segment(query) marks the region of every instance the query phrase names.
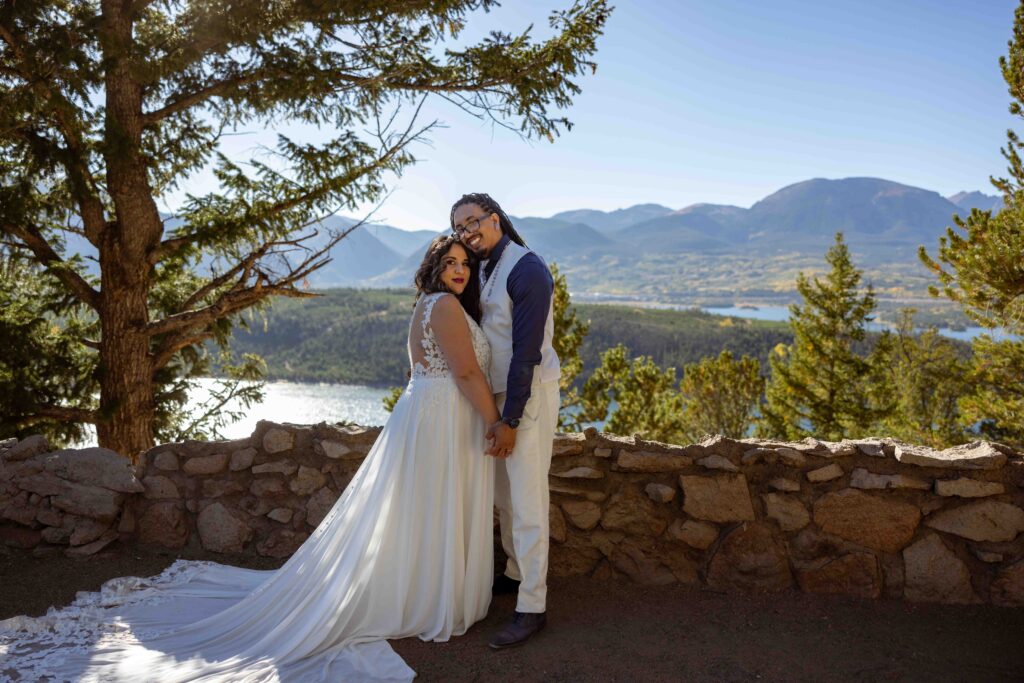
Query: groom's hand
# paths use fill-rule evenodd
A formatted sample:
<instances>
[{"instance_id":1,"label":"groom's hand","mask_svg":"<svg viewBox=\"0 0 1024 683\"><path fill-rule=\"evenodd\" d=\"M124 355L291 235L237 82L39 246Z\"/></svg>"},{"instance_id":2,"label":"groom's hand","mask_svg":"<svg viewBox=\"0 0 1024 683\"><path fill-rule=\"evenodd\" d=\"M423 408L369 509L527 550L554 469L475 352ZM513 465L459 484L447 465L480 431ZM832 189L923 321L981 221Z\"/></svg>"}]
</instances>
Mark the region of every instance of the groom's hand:
<instances>
[{"instance_id":1,"label":"groom's hand","mask_svg":"<svg viewBox=\"0 0 1024 683\"><path fill-rule=\"evenodd\" d=\"M491 446L487 449L486 454L501 458L506 458L510 456L515 445L516 435L515 430L503 422L499 421L491 425L487 431L486 438L491 441Z\"/></svg>"}]
</instances>

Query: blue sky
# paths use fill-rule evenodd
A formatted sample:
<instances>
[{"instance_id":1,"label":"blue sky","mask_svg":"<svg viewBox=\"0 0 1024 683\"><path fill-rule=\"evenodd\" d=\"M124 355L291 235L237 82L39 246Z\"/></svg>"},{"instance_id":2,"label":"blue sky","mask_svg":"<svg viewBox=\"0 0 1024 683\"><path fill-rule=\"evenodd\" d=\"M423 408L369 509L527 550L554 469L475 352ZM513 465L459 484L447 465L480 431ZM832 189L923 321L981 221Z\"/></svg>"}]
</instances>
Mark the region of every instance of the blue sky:
<instances>
[{"instance_id":1,"label":"blue sky","mask_svg":"<svg viewBox=\"0 0 1024 683\"><path fill-rule=\"evenodd\" d=\"M748 205L786 185L815 177L875 176L950 194L963 189L994 193L987 178L1005 169L999 150L1015 120L1006 112L1009 99L996 62L1010 39L1015 2L1008 0L770 0L762 3L745 0L612 0L617 4L599 44L597 74L580 79L583 91L567 114L576 126L554 142L525 141L510 132L479 121L440 101L425 107L423 119L441 118L448 127L431 132L431 143L412 148L421 161L391 183L393 191L374 219L409 230L445 228L451 202L466 191L488 191L513 215L545 216L578 207L611 210L649 201L677 208L698 202ZM501 10L474 18L463 37L468 41L492 28L516 32L533 22L542 36L549 10L567 7L572 0L509 0ZM273 139L269 131L229 138L227 152L239 155Z\"/></svg>"}]
</instances>

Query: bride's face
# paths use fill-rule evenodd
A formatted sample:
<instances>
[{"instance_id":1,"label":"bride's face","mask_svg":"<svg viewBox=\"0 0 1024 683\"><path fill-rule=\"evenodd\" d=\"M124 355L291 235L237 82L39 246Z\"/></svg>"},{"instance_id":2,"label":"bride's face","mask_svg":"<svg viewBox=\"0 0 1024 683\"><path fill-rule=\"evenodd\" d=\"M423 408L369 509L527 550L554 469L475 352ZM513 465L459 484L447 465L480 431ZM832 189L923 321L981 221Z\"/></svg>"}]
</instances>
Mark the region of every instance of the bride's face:
<instances>
[{"instance_id":1,"label":"bride's face","mask_svg":"<svg viewBox=\"0 0 1024 683\"><path fill-rule=\"evenodd\" d=\"M461 244L454 243L442 258L443 269L440 278L448 290L455 295L461 295L467 285L471 273L470 260L465 249Z\"/></svg>"}]
</instances>

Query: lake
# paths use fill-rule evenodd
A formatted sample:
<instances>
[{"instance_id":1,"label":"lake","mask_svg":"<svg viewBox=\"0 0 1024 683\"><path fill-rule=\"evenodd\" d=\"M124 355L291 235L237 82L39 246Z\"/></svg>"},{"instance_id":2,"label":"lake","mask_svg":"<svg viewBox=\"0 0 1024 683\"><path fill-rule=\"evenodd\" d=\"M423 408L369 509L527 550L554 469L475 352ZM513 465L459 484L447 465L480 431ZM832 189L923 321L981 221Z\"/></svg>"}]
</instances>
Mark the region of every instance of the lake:
<instances>
[{"instance_id":1,"label":"lake","mask_svg":"<svg viewBox=\"0 0 1024 683\"><path fill-rule=\"evenodd\" d=\"M788 306L734 306L730 307L701 307L700 309L706 312L718 315L770 321L785 321L789 319L789 311ZM965 341L969 341L985 332L991 333L993 332L977 325L960 330L955 330L948 328L938 328L938 332L946 337ZM875 323L869 323L867 328L878 331L891 328L887 325ZM997 331L994 335L997 340L1006 337Z\"/></svg>"}]
</instances>

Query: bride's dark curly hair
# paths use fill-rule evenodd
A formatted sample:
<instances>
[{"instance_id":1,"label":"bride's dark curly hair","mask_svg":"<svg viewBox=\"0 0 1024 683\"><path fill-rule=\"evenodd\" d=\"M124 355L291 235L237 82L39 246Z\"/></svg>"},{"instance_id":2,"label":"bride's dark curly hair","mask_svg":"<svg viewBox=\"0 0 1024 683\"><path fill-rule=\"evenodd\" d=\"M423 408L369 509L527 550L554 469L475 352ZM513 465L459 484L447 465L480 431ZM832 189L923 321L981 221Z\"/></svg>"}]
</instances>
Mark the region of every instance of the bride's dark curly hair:
<instances>
[{"instance_id":1,"label":"bride's dark curly hair","mask_svg":"<svg viewBox=\"0 0 1024 683\"><path fill-rule=\"evenodd\" d=\"M452 235L440 235L432 240L414 277L414 284L417 290L416 301L424 294L450 291L441 279L441 275L445 269L444 258L456 243L466 252L470 265L470 270L465 288L461 294L456 295L465 310L474 321L480 323L482 314L480 302L479 259L472 251L462 245L458 238Z\"/></svg>"}]
</instances>

